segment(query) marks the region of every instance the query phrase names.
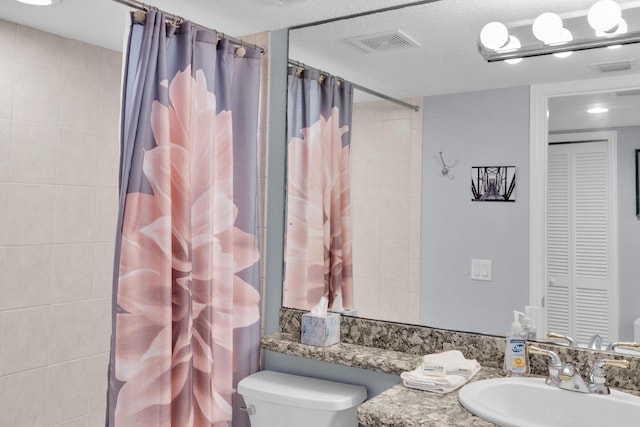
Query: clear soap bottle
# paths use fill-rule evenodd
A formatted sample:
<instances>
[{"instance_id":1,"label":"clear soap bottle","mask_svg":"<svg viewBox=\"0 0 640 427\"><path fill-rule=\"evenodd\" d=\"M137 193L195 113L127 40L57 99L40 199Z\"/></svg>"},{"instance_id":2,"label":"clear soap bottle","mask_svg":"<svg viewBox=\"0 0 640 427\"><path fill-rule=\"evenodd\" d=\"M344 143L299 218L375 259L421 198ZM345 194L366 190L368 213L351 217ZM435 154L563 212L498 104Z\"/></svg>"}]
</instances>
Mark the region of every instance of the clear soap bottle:
<instances>
[{"instance_id":1,"label":"clear soap bottle","mask_svg":"<svg viewBox=\"0 0 640 427\"><path fill-rule=\"evenodd\" d=\"M525 377L529 375L530 369L526 337L524 335L521 324L519 321L519 317L522 313L514 310L514 320L511 325L511 329L506 338L504 362L504 371L507 376L514 377Z\"/></svg>"}]
</instances>

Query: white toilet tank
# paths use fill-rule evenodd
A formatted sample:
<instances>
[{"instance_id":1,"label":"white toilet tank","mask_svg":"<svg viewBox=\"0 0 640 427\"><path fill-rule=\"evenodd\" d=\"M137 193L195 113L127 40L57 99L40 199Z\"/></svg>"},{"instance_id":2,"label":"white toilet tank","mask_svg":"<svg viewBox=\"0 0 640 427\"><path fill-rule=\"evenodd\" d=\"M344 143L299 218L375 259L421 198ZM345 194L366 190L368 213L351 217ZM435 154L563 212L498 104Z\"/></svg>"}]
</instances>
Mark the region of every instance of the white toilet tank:
<instances>
[{"instance_id":1,"label":"white toilet tank","mask_svg":"<svg viewBox=\"0 0 640 427\"><path fill-rule=\"evenodd\" d=\"M242 395L249 413L251 427L358 427L356 409L366 398L366 391L364 387L300 376L270 371L260 371L245 378L238 383L238 393Z\"/></svg>"}]
</instances>

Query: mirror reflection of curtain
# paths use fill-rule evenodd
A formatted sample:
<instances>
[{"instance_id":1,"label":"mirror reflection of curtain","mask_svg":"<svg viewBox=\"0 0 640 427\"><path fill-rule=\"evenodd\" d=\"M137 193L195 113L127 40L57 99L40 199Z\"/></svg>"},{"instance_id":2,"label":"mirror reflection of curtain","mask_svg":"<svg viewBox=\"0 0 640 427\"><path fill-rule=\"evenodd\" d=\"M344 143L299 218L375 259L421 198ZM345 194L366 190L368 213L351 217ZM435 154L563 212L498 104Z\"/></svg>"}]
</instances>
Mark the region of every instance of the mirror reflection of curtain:
<instances>
[{"instance_id":1,"label":"mirror reflection of curtain","mask_svg":"<svg viewBox=\"0 0 640 427\"><path fill-rule=\"evenodd\" d=\"M285 246L285 273L283 289L283 306L308 310L318 303L322 296L328 296L330 308L335 299L341 295L343 308L353 308L352 247L350 192L350 131L353 101L353 88L351 84L330 76L321 75L317 70L302 70L290 66L288 80L288 105L287 216Z\"/></svg>"},{"instance_id":2,"label":"mirror reflection of curtain","mask_svg":"<svg viewBox=\"0 0 640 427\"><path fill-rule=\"evenodd\" d=\"M122 120L120 204L113 292L113 329L109 375L107 426L200 426L249 426L247 414L240 411L240 398L234 391L239 380L259 369L260 310L257 202L257 130L261 56L258 49L245 47L246 55L239 52L225 39L219 41L216 32L198 30L187 21L176 28L165 23L164 14L151 10L143 23L132 23L126 57Z\"/></svg>"}]
</instances>

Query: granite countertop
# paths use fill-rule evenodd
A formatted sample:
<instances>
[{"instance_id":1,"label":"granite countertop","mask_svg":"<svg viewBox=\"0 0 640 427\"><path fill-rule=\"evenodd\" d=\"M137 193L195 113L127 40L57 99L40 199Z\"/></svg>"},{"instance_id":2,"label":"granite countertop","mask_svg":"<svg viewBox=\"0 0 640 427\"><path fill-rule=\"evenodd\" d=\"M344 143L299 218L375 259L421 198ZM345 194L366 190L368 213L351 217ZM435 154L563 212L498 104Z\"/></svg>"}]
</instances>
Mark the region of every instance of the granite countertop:
<instances>
[{"instance_id":1,"label":"granite countertop","mask_svg":"<svg viewBox=\"0 0 640 427\"><path fill-rule=\"evenodd\" d=\"M461 406L458 400L458 391L445 394L432 393L408 388L402 384L398 384L360 405L357 411L359 422L369 427L391 426L396 427L412 426L433 427L453 426L462 427L480 427L495 426L495 424L474 415ZM501 370L483 367L470 382L479 380L504 376Z\"/></svg>"},{"instance_id":2,"label":"granite countertop","mask_svg":"<svg viewBox=\"0 0 640 427\"><path fill-rule=\"evenodd\" d=\"M358 409L358 420L369 427L388 426L438 426L483 427L495 425L470 413L459 404L457 391L446 394L431 393L408 388L400 383L362 404ZM261 344L263 348L272 351L381 372L398 375L402 372L412 370L422 362L422 356L396 351L345 343L339 343L326 347L319 347L302 344L296 335L281 332L263 336ZM483 367L471 381L504 376L501 369Z\"/></svg>"}]
</instances>

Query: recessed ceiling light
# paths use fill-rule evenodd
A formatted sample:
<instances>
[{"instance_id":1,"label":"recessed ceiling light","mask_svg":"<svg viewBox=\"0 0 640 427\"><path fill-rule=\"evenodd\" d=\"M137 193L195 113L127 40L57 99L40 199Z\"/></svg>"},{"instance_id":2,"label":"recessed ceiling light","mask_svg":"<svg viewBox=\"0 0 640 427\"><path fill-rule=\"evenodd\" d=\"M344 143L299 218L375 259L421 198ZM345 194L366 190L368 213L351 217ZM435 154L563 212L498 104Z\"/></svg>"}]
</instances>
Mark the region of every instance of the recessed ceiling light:
<instances>
[{"instance_id":1,"label":"recessed ceiling light","mask_svg":"<svg viewBox=\"0 0 640 427\"><path fill-rule=\"evenodd\" d=\"M595 107L587 110L588 113L593 114L599 114L608 112L609 110L608 108L600 107Z\"/></svg>"},{"instance_id":2,"label":"recessed ceiling light","mask_svg":"<svg viewBox=\"0 0 640 427\"><path fill-rule=\"evenodd\" d=\"M55 3L59 2L59 0L16 0L16 1L27 4L31 5L42 6L47 6L52 5Z\"/></svg>"}]
</instances>

